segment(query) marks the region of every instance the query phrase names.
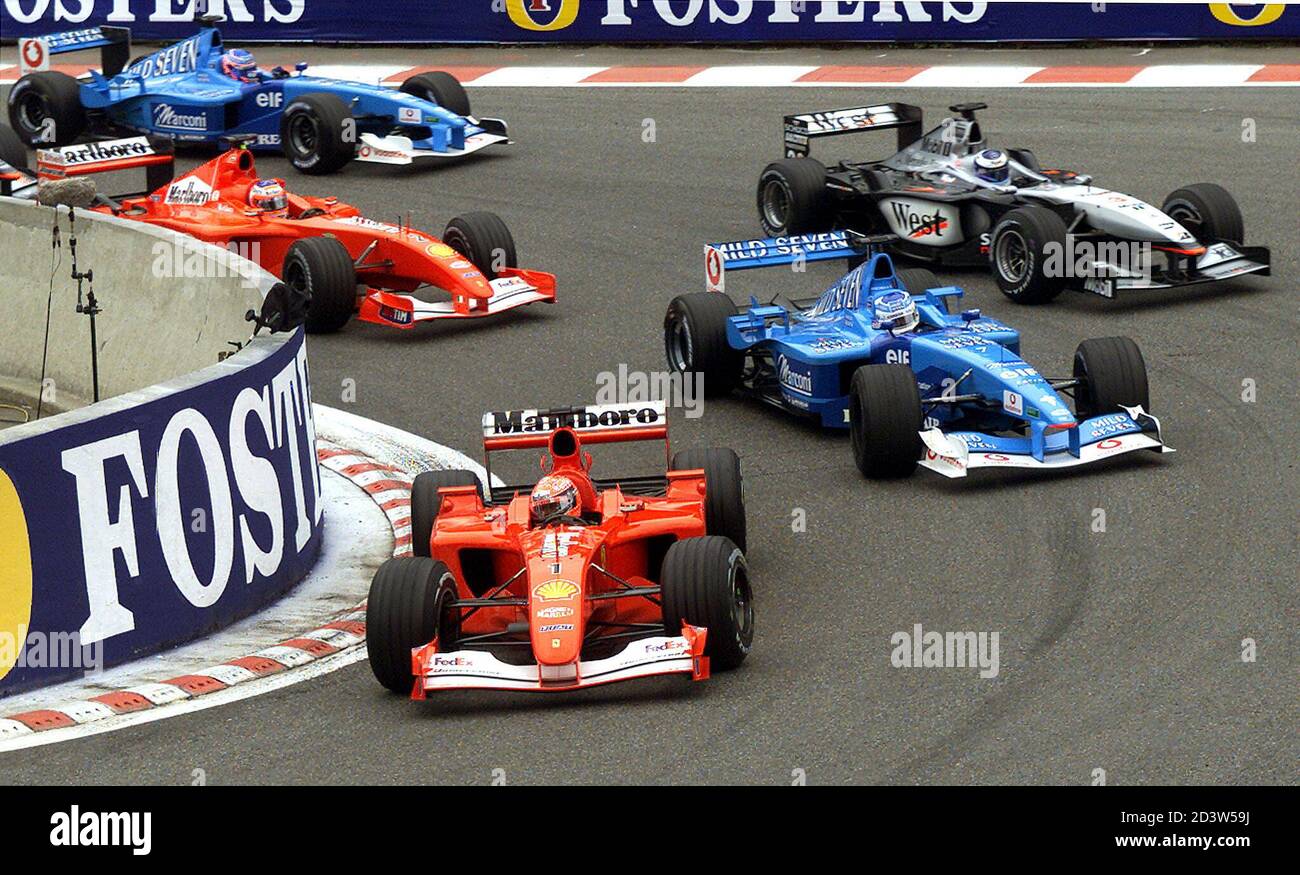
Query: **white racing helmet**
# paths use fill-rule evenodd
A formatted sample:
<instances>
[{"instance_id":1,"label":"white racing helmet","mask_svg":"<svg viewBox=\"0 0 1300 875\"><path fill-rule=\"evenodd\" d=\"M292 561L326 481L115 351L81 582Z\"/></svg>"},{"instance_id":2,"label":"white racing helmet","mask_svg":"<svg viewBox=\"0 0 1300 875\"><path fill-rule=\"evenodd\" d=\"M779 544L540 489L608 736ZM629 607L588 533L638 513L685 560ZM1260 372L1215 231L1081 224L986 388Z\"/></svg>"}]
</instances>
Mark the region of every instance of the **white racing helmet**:
<instances>
[{"instance_id":1,"label":"white racing helmet","mask_svg":"<svg viewBox=\"0 0 1300 875\"><path fill-rule=\"evenodd\" d=\"M894 333L907 333L919 325L919 318L915 304L911 296L901 291L890 291L875 299L873 306L874 321L881 329L888 329Z\"/></svg>"},{"instance_id":2,"label":"white racing helmet","mask_svg":"<svg viewBox=\"0 0 1300 875\"><path fill-rule=\"evenodd\" d=\"M975 173L980 179L997 184L1006 184L1010 177L1010 169L1007 154L1001 150L989 149L981 152L976 155L974 162Z\"/></svg>"}]
</instances>

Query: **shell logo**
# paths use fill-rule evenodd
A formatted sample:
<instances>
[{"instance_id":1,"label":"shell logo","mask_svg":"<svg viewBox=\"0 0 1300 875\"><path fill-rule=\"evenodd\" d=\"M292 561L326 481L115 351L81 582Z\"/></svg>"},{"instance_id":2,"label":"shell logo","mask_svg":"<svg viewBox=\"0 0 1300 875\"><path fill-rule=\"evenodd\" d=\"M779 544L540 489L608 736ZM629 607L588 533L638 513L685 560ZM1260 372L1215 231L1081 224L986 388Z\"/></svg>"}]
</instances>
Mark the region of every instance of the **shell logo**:
<instances>
[{"instance_id":1,"label":"shell logo","mask_svg":"<svg viewBox=\"0 0 1300 875\"><path fill-rule=\"evenodd\" d=\"M0 679L4 678L15 666L25 638L30 616L32 597L32 568L27 524L17 491L9 477L0 469Z\"/></svg>"},{"instance_id":2,"label":"shell logo","mask_svg":"<svg viewBox=\"0 0 1300 875\"><path fill-rule=\"evenodd\" d=\"M579 593L579 587L571 581L556 578L547 581L534 588L532 596L539 601L555 601L571 599Z\"/></svg>"},{"instance_id":3,"label":"shell logo","mask_svg":"<svg viewBox=\"0 0 1300 875\"><path fill-rule=\"evenodd\" d=\"M434 243L427 247L426 252L432 256L445 258L453 256L457 254L456 250L444 243Z\"/></svg>"},{"instance_id":4,"label":"shell logo","mask_svg":"<svg viewBox=\"0 0 1300 875\"><path fill-rule=\"evenodd\" d=\"M1208 5L1215 19L1228 25L1250 27L1271 24L1279 19L1285 10L1287 4L1283 3L1263 4L1250 18L1243 18L1236 11L1232 3L1212 3ZM1254 7L1258 4L1243 4Z\"/></svg>"},{"instance_id":5,"label":"shell logo","mask_svg":"<svg viewBox=\"0 0 1300 875\"><path fill-rule=\"evenodd\" d=\"M507 0L507 10L511 21L520 28L532 31L553 31L565 29L575 22L579 10L580 0ZM551 15L549 23L539 23L533 13L541 13L543 17Z\"/></svg>"}]
</instances>

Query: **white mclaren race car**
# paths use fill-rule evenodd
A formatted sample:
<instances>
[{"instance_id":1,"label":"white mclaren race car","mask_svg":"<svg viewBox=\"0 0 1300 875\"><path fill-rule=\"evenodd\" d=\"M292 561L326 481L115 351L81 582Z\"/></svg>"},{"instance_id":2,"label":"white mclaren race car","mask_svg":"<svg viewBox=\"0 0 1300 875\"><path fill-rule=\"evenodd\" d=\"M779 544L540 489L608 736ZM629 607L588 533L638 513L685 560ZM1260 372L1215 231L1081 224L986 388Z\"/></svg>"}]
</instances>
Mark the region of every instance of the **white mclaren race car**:
<instances>
[{"instance_id":1,"label":"white mclaren race car","mask_svg":"<svg viewBox=\"0 0 1300 875\"><path fill-rule=\"evenodd\" d=\"M949 108L954 115L924 134L921 109L904 103L888 104L785 116L784 138L786 157L765 167L756 190L760 224L772 238L841 229L898 235L895 252L941 264L990 265L1000 289L1016 303L1042 303L1069 287L1113 298L1118 291L1166 288L1270 271L1270 253L1265 247L1245 247L1242 215L1232 196L1216 183L1195 183L1175 190L1158 208L1135 197L1097 187L1090 176L1066 170L1042 168L1031 150L990 148L974 115L985 103L958 104ZM897 129L897 154L880 161L842 162L830 169L808 155L812 139L854 131Z\"/></svg>"}]
</instances>

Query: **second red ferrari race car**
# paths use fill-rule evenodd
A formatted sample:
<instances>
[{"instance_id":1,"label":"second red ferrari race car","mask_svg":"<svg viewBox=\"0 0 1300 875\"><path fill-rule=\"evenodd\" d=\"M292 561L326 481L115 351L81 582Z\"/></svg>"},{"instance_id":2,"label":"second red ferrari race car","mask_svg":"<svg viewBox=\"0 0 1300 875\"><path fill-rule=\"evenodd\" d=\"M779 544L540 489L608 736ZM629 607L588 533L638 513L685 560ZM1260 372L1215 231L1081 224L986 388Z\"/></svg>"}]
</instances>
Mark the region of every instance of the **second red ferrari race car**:
<instances>
[{"instance_id":1,"label":"second red ferrari race car","mask_svg":"<svg viewBox=\"0 0 1300 875\"><path fill-rule=\"evenodd\" d=\"M467 688L529 691L567 690L653 675L682 674L705 680L711 670L736 668L750 652L754 630L753 599L745 557L745 514L739 458L728 449L686 450L667 459L667 425L662 402L493 413L484 416L485 452L540 449L544 475L535 484L484 488L476 474L463 470L420 473L412 483L411 512L413 556L389 559L376 572L368 598L366 632L371 669L384 687L423 700L428 692ZM584 447L603 443L664 440L667 474L600 479L594 476L592 456Z\"/></svg>"},{"instance_id":2,"label":"second red ferrari race car","mask_svg":"<svg viewBox=\"0 0 1300 875\"><path fill-rule=\"evenodd\" d=\"M148 193L110 197L96 192L90 209L167 228L228 248L261 265L295 291L311 295L306 327L316 333L338 331L352 318L405 329L427 320L492 316L526 304L555 301L556 280L552 273L518 268L515 242L503 219L491 212L468 212L450 220L440 239L408 226L366 219L357 208L332 197L307 197L287 192L283 180L259 178L253 155L241 144L184 175L173 178L173 157L168 143L142 136L112 142L83 144L38 151L37 174L15 165L21 156L3 156L9 169L8 194L40 198L40 183L142 167L148 169Z\"/></svg>"}]
</instances>

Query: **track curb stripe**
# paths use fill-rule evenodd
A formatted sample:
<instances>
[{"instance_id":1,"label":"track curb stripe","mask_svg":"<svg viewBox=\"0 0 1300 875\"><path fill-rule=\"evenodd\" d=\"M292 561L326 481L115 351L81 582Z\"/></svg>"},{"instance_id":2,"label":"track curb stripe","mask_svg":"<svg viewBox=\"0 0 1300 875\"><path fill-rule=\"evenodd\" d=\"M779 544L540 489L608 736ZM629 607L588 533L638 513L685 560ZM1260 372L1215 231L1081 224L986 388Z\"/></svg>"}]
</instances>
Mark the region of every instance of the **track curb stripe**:
<instances>
[{"instance_id":1,"label":"track curb stripe","mask_svg":"<svg viewBox=\"0 0 1300 875\"><path fill-rule=\"evenodd\" d=\"M987 87L1184 87L1300 86L1300 64L1242 65L1238 64L1050 66L1046 67L991 65L845 65L797 66L793 65L637 66L521 65L499 66L451 65L446 67L383 65L329 64L312 71L368 82L381 78L384 85L397 86L413 75L440 69L453 73L465 84L486 87L753 87L813 86L822 87L877 85L947 88L981 85ZM0 65L0 84L13 84L19 78L17 65ZM65 64L51 67L76 76L86 73L85 65Z\"/></svg>"},{"instance_id":2,"label":"track curb stripe","mask_svg":"<svg viewBox=\"0 0 1300 875\"><path fill-rule=\"evenodd\" d=\"M284 672L365 643L365 601L333 616L327 623L246 656L235 658L199 672L179 676L157 683L147 683L45 708L0 717L0 740L89 723L119 715L154 709L223 690L249 680ZM377 461L360 452L318 438L317 455L322 465L347 478L366 492L381 506L394 531L394 555L410 555L409 505L410 483L404 471Z\"/></svg>"}]
</instances>

